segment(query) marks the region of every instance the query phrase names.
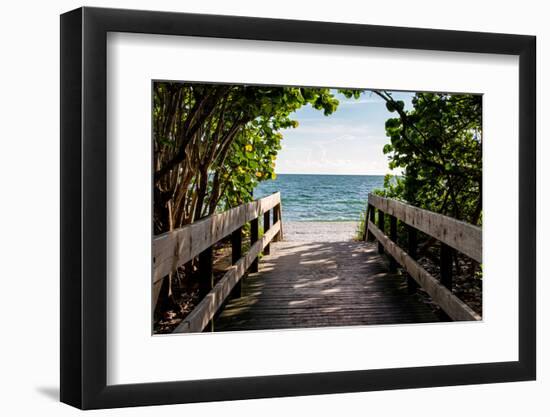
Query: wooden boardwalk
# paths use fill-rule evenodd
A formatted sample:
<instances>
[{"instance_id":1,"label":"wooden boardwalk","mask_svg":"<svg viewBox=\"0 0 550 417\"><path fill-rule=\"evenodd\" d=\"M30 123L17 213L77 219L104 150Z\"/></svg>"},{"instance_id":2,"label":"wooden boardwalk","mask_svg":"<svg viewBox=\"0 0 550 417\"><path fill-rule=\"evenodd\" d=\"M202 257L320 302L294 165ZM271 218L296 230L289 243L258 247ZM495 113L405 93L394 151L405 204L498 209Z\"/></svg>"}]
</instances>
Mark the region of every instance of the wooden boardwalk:
<instances>
[{"instance_id":1,"label":"wooden boardwalk","mask_svg":"<svg viewBox=\"0 0 550 417\"><path fill-rule=\"evenodd\" d=\"M388 272L387 264L378 253L374 243L346 241L319 242L282 241L271 244L271 255L264 256L259 263L259 271L248 275L242 282L242 297L230 299L214 324L214 331L278 329L339 326L433 322L442 320L415 294L408 294L406 280L401 276Z\"/></svg>"},{"instance_id":2,"label":"wooden boardwalk","mask_svg":"<svg viewBox=\"0 0 550 417\"><path fill-rule=\"evenodd\" d=\"M327 225L308 225L306 229L292 231L292 224L288 222L290 239L283 234L281 196L279 192L207 217L178 229L155 237L153 241L153 303L157 302L160 290L167 277L189 262L196 262L200 301L174 330L175 334L209 331L251 330L436 322L442 320L419 297L417 293L410 294L404 278L392 272L401 267L409 276L411 288L419 285L450 319L456 321L481 320L481 316L452 292L452 255L457 251L477 262L482 263L482 231L480 227L398 201L369 194L366 217L366 225L361 242L351 241L349 231L338 233L326 229ZM427 271L417 261L418 231L439 241L439 279ZM231 237L231 265L219 280L213 280L214 244ZM406 250L399 244L397 231L399 222L406 226ZM248 222L250 226L248 250L243 254L243 228ZM258 259L261 253L269 251L271 246L271 254ZM385 253L391 261L388 266L385 258L378 253ZM265 234L259 235L261 219ZM231 294L241 295L232 299Z\"/></svg>"}]
</instances>

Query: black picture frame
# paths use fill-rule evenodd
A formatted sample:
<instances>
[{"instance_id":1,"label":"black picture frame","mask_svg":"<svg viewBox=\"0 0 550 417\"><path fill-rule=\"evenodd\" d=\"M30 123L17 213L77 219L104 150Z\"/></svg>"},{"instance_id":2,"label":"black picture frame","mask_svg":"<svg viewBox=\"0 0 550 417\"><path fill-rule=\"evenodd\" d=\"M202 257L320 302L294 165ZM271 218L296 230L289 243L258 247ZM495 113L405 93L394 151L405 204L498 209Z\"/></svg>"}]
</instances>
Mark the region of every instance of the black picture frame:
<instances>
[{"instance_id":1,"label":"black picture frame","mask_svg":"<svg viewBox=\"0 0 550 417\"><path fill-rule=\"evenodd\" d=\"M536 376L536 147L535 143L536 103L536 37L530 36L334 23L96 8L84 7L61 15L61 341L61 401L79 408L88 409L321 394L533 380ZM506 362L266 376L107 386L107 315L106 306L107 183L106 40L108 32L121 32L329 44L515 55L519 57L519 332L519 361Z\"/></svg>"}]
</instances>

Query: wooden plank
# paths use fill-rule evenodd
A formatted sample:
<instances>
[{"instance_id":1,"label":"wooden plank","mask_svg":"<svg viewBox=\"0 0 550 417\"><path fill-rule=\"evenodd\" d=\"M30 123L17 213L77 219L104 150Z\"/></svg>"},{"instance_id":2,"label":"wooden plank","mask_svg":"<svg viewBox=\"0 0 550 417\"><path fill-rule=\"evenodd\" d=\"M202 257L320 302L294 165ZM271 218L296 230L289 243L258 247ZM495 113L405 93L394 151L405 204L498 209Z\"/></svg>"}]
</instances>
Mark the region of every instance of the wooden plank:
<instances>
[{"instance_id":1,"label":"wooden plank","mask_svg":"<svg viewBox=\"0 0 550 417\"><path fill-rule=\"evenodd\" d=\"M408 295L402 276L388 272L386 263L376 252L376 246L355 241L302 244L290 241L284 241L277 244L277 248L260 266L259 273L249 275L243 282L243 297L229 300L216 320L216 331L257 330L333 326L349 326L382 324L436 322L449 320L446 316L435 314L429 305L422 302L419 297Z\"/></svg>"},{"instance_id":2,"label":"wooden plank","mask_svg":"<svg viewBox=\"0 0 550 417\"><path fill-rule=\"evenodd\" d=\"M397 218L394 216L390 216L390 238L394 243L398 244L397 239ZM397 271L397 263L393 257L390 257L390 261L389 270L393 273Z\"/></svg>"},{"instance_id":3,"label":"wooden plank","mask_svg":"<svg viewBox=\"0 0 550 417\"><path fill-rule=\"evenodd\" d=\"M254 260L268 243L269 243L280 230L280 221L271 226L267 233L252 246L245 256L229 269L212 290L175 329L173 333L178 333L201 332L207 325L237 283L248 269Z\"/></svg>"},{"instance_id":4,"label":"wooden plank","mask_svg":"<svg viewBox=\"0 0 550 417\"><path fill-rule=\"evenodd\" d=\"M162 285L163 280L161 280L154 283L153 282L152 291L152 306L153 310L155 310L158 299Z\"/></svg>"},{"instance_id":5,"label":"wooden plank","mask_svg":"<svg viewBox=\"0 0 550 417\"><path fill-rule=\"evenodd\" d=\"M234 265L241 259L242 255L242 227L240 227L231 234L231 251L232 265ZM241 281L239 280L234 287L231 293L231 297L237 297L237 298L241 296Z\"/></svg>"},{"instance_id":6,"label":"wooden plank","mask_svg":"<svg viewBox=\"0 0 550 417\"><path fill-rule=\"evenodd\" d=\"M275 206L275 210L277 210L278 214L278 219L280 223L280 229L278 234L277 235L277 241L281 241L284 240L284 231L282 217L283 216L282 211L282 203L279 197L279 203Z\"/></svg>"},{"instance_id":7,"label":"wooden plank","mask_svg":"<svg viewBox=\"0 0 550 417\"><path fill-rule=\"evenodd\" d=\"M269 210L264 213L263 224L264 233L265 233L269 230L270 226L270 210ZM264 249L263 254L265 255L269 255L270 253L270 244L267 244Z\"/></svg>"},{"instance_id":8,"label":"wooden plank","mask_svg":"<svg viewBox=\"0 0 550 417\"><path fill-rule=\"evenodd\" d=\"M378 226L381 231L384 231L385 227L385 215L383 211L379 209L378 212ZM381 242L379 242L378 245L378 252L379 254L383 254L384 253L383 246Z\"/></svg>"},{"instance_id":9,"label":"wooden plank","mask_svg":"<svg viewBox=\"0 0 550 417\"><path fill-rule=\"evenodd\" d=\"M424 269L404 251L392 241L375 225L369 221L369 229L375 236L378 241L382 243L385 249L418 283L430 296L434 302L438 304L453 320L458 320L462 321L471 320L481 320L481 317L471 309L468 305L463 302Z\"/></svg>"},{"instance_id":10,"label":"wooden plank","mask_svg":"<svg viewBox=\"0 0 550 417\"><path fill-rule=\"evenodd\" d=\"M417 237L417 231L414 227L407 225L407 251L409 255L413 260L417 260L417 244L418 246ZM416 292L418 285L414 279L407 272L407 282L409 293L413 293Z\"/></svg>"},{"instance_id":11,"label":"wooden plank","mask_svg":"<svg viewBox=\"0 0 550 417\"><path fill-rule=\"evenodd\" d=\"M160 235L153 239L153 263L154 267L153 282L157 282L165 276L179 267L197 256L202 252L246 223L256 218L280 203L280 194L278 192L259 200L236 207L225 212L208 217L171 232Z\"/></svg>"},{"instance_id":12,"label":"wooden plank","mask_svg":"<svg viewBox=\"0 0 550 417\"><path fill-rule=\"evenodd\" d=\"M212 247L208 248L199 255L198 279L199 277L199 291L200 297L203 297L210 292L213 287L213 251Z\"/></svg>"},{"instance_id":13,"label":"wooden plank","mask_svg":"<svg viewBox=\"0 0 550 417\"><path fill-rule=\"evenodd\" d=\"M250 241L251 247L259 238L259 222L258 217L250 222ZM259 271L258 270L258 263L259 259L257 257L253 262L250 268L250 272L254 273Z\"/></svg>"},{"instance_id":14,"label":"wooden plank","mask_svg":"<svg viewBox=\"0 0 550 417\"><path fill-rule=\"evenodd\" d=\"M369 218L374 224L375 218L375 208L370 204L368 204L367 212L367 216L365 220L365 234L364 232L365 237L364 240L373 241L374 241L374 235L368 233L368 224Z\"/></svg>"},{"instance_id":15,"label":"wooden plank","mask_svg":"<svg viewBox=\"0 0 550 417\"><path fill-rule=\"evenodd\" d=\"M199 284L199 292L201 299L205 296L212 290L214 282L213 267L213 247L209 247L199 255ZM206 327L205 330L214 331L213 321L212 319Z\"/></svg>"},{"instance_id":16,"label":"wooden plank","mask_svg":"<svg viewBox=\"0 0 550 417\"><path fill-rule=\"evenodd\" d=\"M362 232L362 239L363 241L367 241L367 235L368 229L367 225L368 225L369 214L371 209L371 205L367 204L367 209L365 214L364 223L364 228Z\"/></svg>"},{"instance_id":17,"label":"wooden plank","mask_svg":"<svg viewBox=\"0 0 550 417\"><path fill-rule=\"evenodd\" d=\"M440 280L443 285L447 288L452 291L452 249L447 245L443 243L440 243L440 274L441 276Z\"/></svg>"},{"instance_id":18,"label":"wooden plank","mask_svg":"<svg viewBox=\"0 0 550 417\"><path fill-rule=\"evenodd\" d=\"M370 204L390 215L394 216L405 223L431 236L464 254L480 263L482 262L482 228L453 218L416 207L391 199L384 198L370 193L368 200Z\"/></svg>"},{"instance_id":19,"label":"wooden plank","mask_svg":"<svg viewBox=\"0 0 550 417\"><path fill-rule=\"evenodd\" d=\"M281 204L280 202L274 206L273 211L273 223L280 221L282 218ZM273 240L274 242L281 241L283 238L282 222L281 225L280 231L275 237Z\"/></svg>"}]
</instances>

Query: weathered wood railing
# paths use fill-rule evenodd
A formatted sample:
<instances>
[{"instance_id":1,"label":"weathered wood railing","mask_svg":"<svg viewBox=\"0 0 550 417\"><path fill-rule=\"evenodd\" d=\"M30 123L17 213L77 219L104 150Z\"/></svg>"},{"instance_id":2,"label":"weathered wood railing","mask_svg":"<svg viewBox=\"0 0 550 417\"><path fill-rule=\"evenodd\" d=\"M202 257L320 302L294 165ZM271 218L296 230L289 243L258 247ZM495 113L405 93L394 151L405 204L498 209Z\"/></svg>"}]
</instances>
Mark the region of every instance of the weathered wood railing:
<instances>
[{"instance_id":1,"label":"weathered wood railing","mask_svg":"<svg viewBox=\"0 0 550 417\"><path fill-rule=\"evenodd\" d=\"M390 258L390 269L396 271L398 263L404 269L408 277L409 288L413 289L418 284L429 294L433 301L439 305L452 320L481 320L480 316L467 305L452 293L452 251L456 250L478 262L482 263L482 228L440 214L425 210L394 200L381 197L370 193L368 199L367 219L365 228L364 239L378 240L378 249L380 253L386 252ZM440 241L440 270L441 280L437 279L429 273L417 262L417 230L422 232ZM407 251L398 246L397 237L397 230L398 220L407 225ZM385 215L390 217L390 227L389 236L385 234ZM377 226L375 222L375 210L377 214Z\"/></svg>"},{"instance_id":2,"label":"weathered wood railing","mask_svg":"<svg viewBox=\"0 0 550 417\"><path fill-rule=\"evenodd\" d=\"M222 213L213 215L179 229L155 237L153 241L153 298L156 303L162 282L169 274L173 273L181 266L198 257L198 269L200 294L202 299L192 312L187 315L173 332L200 332L207 327L230 293L240 295L240 281L246 271L256 272L258 267L258 257L261 252L269 253L269 245L272 240L282 239L282 225L280 192L269 196L234 208ZM213 245L231 235L232 246L232 265L214 287L213 277ZM242 227L250 221L250 247L246 254L242 255ZM259 218L263 215L264 236L259 237ZM270 211L273 211L273 224L270 226Z\"/></svg>"}]
</instances>

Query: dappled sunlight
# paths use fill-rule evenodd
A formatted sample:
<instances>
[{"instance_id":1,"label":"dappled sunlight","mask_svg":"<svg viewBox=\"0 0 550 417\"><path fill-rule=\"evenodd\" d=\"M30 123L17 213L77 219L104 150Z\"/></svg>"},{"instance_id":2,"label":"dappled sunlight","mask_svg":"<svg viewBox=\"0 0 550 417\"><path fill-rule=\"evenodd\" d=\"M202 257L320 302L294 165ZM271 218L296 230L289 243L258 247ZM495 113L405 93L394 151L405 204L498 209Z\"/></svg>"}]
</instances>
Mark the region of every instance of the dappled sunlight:
<instances>
[{"instance_id":1,"label":"dappled sunlight","mask_svg":"<svg viewBox=\"0 0 550 417\"><path fill-rule=\"evenodd\" d=\"M273 246L269 258L260 260L260 272L246 277L243 282L243 297L234 299L228 303L216 324L219 331L235 329L260 329L332 326L408 322L429 322L438 320L425 305L411 298L407 291L406 282L401 276L388 273L386 263L378 253L377 246L371 243L346 241L308 242L288 242L282 241Z\"/></svg>"},{"instance_id":2,"label":"dappled sunlight","mask_svg":"<svg viewBox=\"0 0 550 417\"><path fill-rule=\"evenodd\" d=\"M321 259L315 258L317 259L307 260L301 260L300 263L304 265L319 264L324 264L333 263L334 261L329 260L325 259ZM327 266L329 266L328 264Z\"/></svg>"},{"instance_id":3,"label":"dappled sunlight","mask_svg":"<svg viewBox=\"0 0 550 417\"><path fill-rule=\"evenodd\" d=\"M331 313L339 311L343 310L342 309L341 307L328 307L326 308L322 308L321 311L325 313Z\"/></svg>"},{"instance_id":4,"label":"dappled sunlight","mask_svg":"<svg viewBox=\"0 0 550 417\"><path fill-rule=\"evenodd\" d=\"M305 304L312 303L319 299L320 298L307 298L309 299L299 300L294 300L289 302L288 304L291 306L301 305Z\"/></svg>"},{"instance_id":5,"label":"dappled sunlight","mask_svg":"<svg viewBox=\"0 0 550 417\"><path fill-rule=\"evenodd\" d=\"M338 280L338 276L335 277L327 278L312 280L311 279L305 280L301 280L300 283L296 283L291 287L297 289L301 288L317 286L322 286L330 282L333 282Z\"/></svg>"},{"instance_id":6,"label":"dappled sunlight","mask_svg":"<svg viewBox=\"0 0 550 417\"><path fill-rule=\"evenodd\" d=\"M333 288L329 289L326 289L321 291L321 293L325 294L332 293L336 293L341 292L341 289L339 288Z\"/></svg>"},{"instance_id":7,"label":"dappled sunlight","mask_svg":"<svg viewBox=\"0 0 550 417\"><path fill-rule=\"evenodd\" d=\"M325 284L331 282L337 281L339 277L337 276L329 278L327 278L318 280L316 283L316 284L320 285Z\"/></svg>"},{"instance_id":8,"label":"dappled sunlight","mask_svg":"<svg viewBox=\"0 0 550 417\"><path fill-rule=\"evenodd\" d=\"M312 282L308 281L303 283L293 285L292 288L299 289L297 288L302 288L312 286L313 284Z\"/></svg>"}]
</instances>

